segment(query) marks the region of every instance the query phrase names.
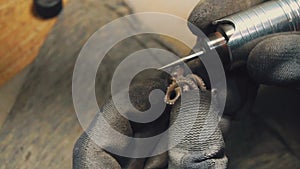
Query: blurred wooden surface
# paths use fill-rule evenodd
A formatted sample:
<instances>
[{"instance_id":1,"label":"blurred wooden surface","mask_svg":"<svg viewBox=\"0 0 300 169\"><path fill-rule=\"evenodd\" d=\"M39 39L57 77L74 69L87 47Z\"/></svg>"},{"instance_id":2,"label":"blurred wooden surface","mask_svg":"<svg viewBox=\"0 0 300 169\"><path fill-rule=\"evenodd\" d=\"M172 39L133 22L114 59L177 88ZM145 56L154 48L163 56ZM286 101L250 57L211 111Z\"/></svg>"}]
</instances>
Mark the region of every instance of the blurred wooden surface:
<instances>
[{"instance_id":1,"label":"blurred wooden surface","mask_svg":"<svg viewBox=\"0 0 300 169\"><path fill-rule=\"evenodd\" d=\"M0 88L0 128L1 128L7 117L10 111L13 106L20 91L20 89L23 83L26 78L27 73L28 73L30 65L28 67L24 69L20 72L3 85Z\"/></svg>"},{"instance_id":2,"label":"blurred wooden surface","mask_svg":"<svg viewBox=\"0 0 300 169\"><path fill-rule=\"evenodd\" d=\"M71 168L72 156L72 150L75 142L82 132L82 129L79 123L73 106L72 97L72 78L74 65L80 50L86 41L93 33L106 24L120 17L131 13L131 11L125 3L121 0L70 0L64 9L40 50L38 56L30 66L30 69L11 110L8 115L0 116L4 118L0 131L0 169L39 169L43 168L56 169L66 169ZM114 68L118 65L118 61L135 51L147 48L164 48L164 44L150 37L142 39L133 38L125 43L119 44L109 54L108 60L99 68L99 72L103 72L97 79L96 91L100 104L105 98L105 94L109 87L108 82L111 78Z\"/></svg>"},{"instance_id":3,"label":"blurred wooden surface","mask_svg":"<svg viewBox=\"0 0 300 169\"><path fill-rule=\"evenodd\" d=\"M175 15L184 19L187 19L192 11L200 0L191 0L187 1L177 0L125 0L126 3L136 12L156 12L167 13L173 15Z\"/></svg>"},{"instance_id":4,"label":"blurred wooden surface","mask_svg":"<svg viewBox=\"0 0 300 169\"><path fill-rule=\"evenodd\" d=\"M45 39L55 22L57 18L45 20L39 18L33 14L33 0L0 0L0 61L0 85L1 85L8 80L25 67L32 62L37 55L39 50Z\"/></svg>"}]
</instances>

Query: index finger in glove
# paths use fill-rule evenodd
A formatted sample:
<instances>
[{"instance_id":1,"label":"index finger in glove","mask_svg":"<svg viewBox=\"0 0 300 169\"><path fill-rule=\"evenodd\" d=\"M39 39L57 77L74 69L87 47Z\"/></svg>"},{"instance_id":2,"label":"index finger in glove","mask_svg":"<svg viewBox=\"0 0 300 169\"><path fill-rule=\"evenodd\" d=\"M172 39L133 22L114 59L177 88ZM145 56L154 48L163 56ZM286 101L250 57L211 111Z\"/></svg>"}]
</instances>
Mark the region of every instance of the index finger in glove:
<instances>
[{"instance_id":1,"label":"index finger in glove","mask_svg":"<svg viewBox=\"0 0 300 169\"><path fill-rule=\"evenodd\" d=\"M169 169L185 169L208 168L223 169L227 167L227 158L224 152L224 144L222 134L218 126L219 118L219 108L218 104L211 101L212 97L215 97L216 92L202 91L198 95L196 90L186 92L181 98L181 101L176 103L172 111L170 119L171 125L176 124L172 130L170 130L170 144L179 141L177 145L169 151ZM184 113L184 115L180 116L180 112Z\"/></svg>"}]
</instances>

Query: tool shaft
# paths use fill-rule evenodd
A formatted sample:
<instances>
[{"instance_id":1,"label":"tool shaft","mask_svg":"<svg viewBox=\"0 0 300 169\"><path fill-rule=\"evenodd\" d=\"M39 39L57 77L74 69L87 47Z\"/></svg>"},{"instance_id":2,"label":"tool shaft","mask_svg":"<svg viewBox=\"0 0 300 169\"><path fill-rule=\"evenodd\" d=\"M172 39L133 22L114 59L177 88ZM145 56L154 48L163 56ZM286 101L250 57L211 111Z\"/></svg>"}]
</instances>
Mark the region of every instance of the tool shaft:
<instances>
[{"instance_id":1,"label":"tool shaft","mask_svg":"<svg viewBox=\"0 0 300 169\"><path fill-rule=\"evenodd\" d=\"M269 1L259 5L251 8L245 11L243 11L213 22L216 26L222 29L223 25L229 24L233 26L234 30L224 30L224 34L228 40L227 45L230 50L234 50L255 39L268 35L276 33L285 32L292 32L300 30L300 0L279 0L275 1ZM234 62L247 59L248 58L240 58L240 56L231 56L230 61L231 63Z\"/></svg>"},{"instance_id":2,"label":"tool shaft","mask_svg":"<svg viewBox=\"0 0 300 169\"><path fill-rule=\"evenodd\" d=\"M260 37L274 33L294 31L300 31L300 0L278 0L276 1L269 1L259 5L251 8L245 11L243 11L213 22L213 24L217 25L228 24L232 24L235 30L229 34L226 35L229 37L228 45L232 49L238 48L248 42Z\"/></svg>"}]
</instances>

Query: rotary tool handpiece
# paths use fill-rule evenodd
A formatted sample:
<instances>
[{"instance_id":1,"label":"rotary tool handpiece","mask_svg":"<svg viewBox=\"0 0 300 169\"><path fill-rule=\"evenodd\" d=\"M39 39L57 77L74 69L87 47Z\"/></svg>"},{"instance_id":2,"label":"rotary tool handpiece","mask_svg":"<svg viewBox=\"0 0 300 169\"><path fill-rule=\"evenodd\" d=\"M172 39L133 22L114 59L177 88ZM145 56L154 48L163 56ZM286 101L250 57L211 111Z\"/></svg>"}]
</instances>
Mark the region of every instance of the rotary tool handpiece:
<instances>
[{"instance_id":1,"label":"rotary tool handpiece","mask_svg":"<svg viewBox=\"0 0 300 169\"><path fill-rule=\"evenodd\" d=\"M255 39L274 33L285 32L300 31L300 0L278 0L276 1L269 1L259 5L253 7L245 11L240 12L226 17L213 22L213 24L216 28L216 32L208 36L209 42L208 40L207 44L210 50L226 46L227 46L230 52ZM175 65L181 62L197 58L205 53L205 51L199 51L199 52L181 59L165 66L160 69L163 69ZM230 54L228 56L229 63L233 63L237 61L243 59L236 56L235 57Z\"/></svg>"}]
</instances>

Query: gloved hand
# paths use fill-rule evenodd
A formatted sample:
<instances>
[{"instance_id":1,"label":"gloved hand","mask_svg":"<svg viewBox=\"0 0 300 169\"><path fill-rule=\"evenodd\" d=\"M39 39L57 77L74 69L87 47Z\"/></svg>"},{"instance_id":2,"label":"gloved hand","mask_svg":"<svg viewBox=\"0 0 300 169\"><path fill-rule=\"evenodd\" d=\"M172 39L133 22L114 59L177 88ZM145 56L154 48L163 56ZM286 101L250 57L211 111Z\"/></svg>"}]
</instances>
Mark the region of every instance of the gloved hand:
<instances>
[{"instance_id":1,"label":"gloved hand","mask_svg":"<svg viewBox=\"0 0 300 169\"><path fill-rule=\"evenodd\" d=\"M300 88L300 38L299 31L295 33L283 33L266 36L253 41L234 51L233 55L248 58L243 64L238 63L240 67L235 68L231 71L226 72L227 87L227 100L224 114L232 115L234 113L240 110L240 109L248 99L252 99L252 103L254 101L258 85L261 84L272 85L295 88ZM205 0L200 2L192 12L189 18L190 22L195 25L208 34L212 32L209 27L213 21L217 20L229 15L246 9L250 7L263 2L263 0L227 0L223 1L219 0ZM209 79L205 73L205 69L198 61L194 60L189 62L189 64L194 72L204 77L206 83Z\"/></svg>"},{"instance_id":2,"label":"gloved hand","mask_svg":"<svg viewBox=\"0 0 300 169\"><path fill-rule=\"evenodd\" d=\"M300 37L298 32L296 33L284 33L272 35L255 40L245 45L239 49L233 52L233 55L240 55L248 57L248 59L245 63L249 74L252 79L261 84L287 86L299 87L300 81L300 66L299 62L300 46ZM226 1L218 0L206 0L200 2L192 12L188 21L195 25L208 34L210 32L209 27L213 21L217 20L229 15L246 9L257 4L264 2L264 0L224 0Z\"/></svg>"},{"instance_id":3,"label":"gloved hand","mask_svg":"<svg viewBox=\"0 0 300 169\"><path fill-rule=\"evenodd\" d=\"M233 55L248 59L241 64L241 62L238 63L238 67L233 64L234 70L226 72L227 80L228 93L226 102L225 113L231 115L241 108L247 100L254 100L258 86L258 84L262 84L294 87L298 88L300 83L300 74L299 55L300 51L299 46L300 36L298 32L296 33L283 33L271 35L257 39L232 52ZM219 0L207 0L199 2L199 3L192 12L189 18L190 23L197 26L207 34L211 33L210 27L212 22L237 12L245 10L250 7L264 2L264 0L236 0L238 1L228 0L223 1ZM191 61L189 64L194 72L198 74L207 82L209 81L204 67L197 61Z\"/></svg>"},{"instance_id":4,"label":"gloved hand","mask_svg":"<svg viewBox=\"0 0 300 169\"><path fill-rule=\"evenodd\" d=\"M209 91L201 91L200 96L195 94L198 91L190 91L182 96L182 104L178 100L173 107L168 106L163 114L156 120L152 122L144 124L136 123L128 120L120 114L112 100L108 100L104 105L101 111L87 130L78 140L74 148L73 161L73 169L92 168L127 168L131 169L150 168L209 168L214 166L216 168L225 168L227 160L223 150L224 146L221 133L217 126L218 116L212 116L206 127L203 127L211 105L210 106L211 95ZM107 151L103 147L108 147L125 152L131 147L129 151L137 153L144 150L133 148L135 143L120 139L111 137L107 127L103 125L99 115L102 115L112 128L121 133L130 137L147 138L163 132L179 118L178 125L174 127L166 138L162 138L146 146L152 150L160 148L168 149L168 144L175 141L183 135L186 136L176 147L167 152L152 157L135 159L131 158L121 157ZM155 89L166 90L169 83L170 77L164 73L154 70L142 72L132 83L130 87L130 99L133 105L140 111L145 111L150 107L148 98L151 91ZM189 124L193 128L187 133L183 132L183 128ZM95 140L100 140L106 143L101 147L96 144ZM213 115L217 115L217 107L212 107ZM157 104L164 101L161 99L157 98ZM184 114L179 117L179 109ZM137 112L125 112L133 115ZM205 132L198 132L203 128ZM157 106L154 103L150 106ZM195 124L190 124L194 120ZM173 158L171 159L167 162L169 157ZM151 151L147 153L151 154Z\"/></svg>"},{"instance_id":5,"label":"gloved hand","mask_svg":"<svg viewBox=\"0 0 300 169\"><path fill-rule=\"evenodd\" d=\"M89 128L78 140L74 148L73 155L73 169L92 169L96 168L103 169L117 169L126 168L130 169L147 168L167 168L167 153L165 153L155 156L147 158L136 158L138 159L121 157L110 152L96 144L95 140L100 140L105 142L105 147L109 147L120 150L118 152L123 152L128 151L128 148L133 145L134 148L135 143L113 137L109 132L107 126L104 126L99 115L103 115L104 119L108 122L111 128L129 137L142 138L147 138L161 133L167 129L169 124L169 117L170 107L167 107L160 117L152 122L144 124L130 121L121 115L111 98L104 105L102 109L92 123ZM150 70L143 72L133 80L129 90L130 101L135 108L140 111L143 112L156 104L150 105L148 98L151 91L155 89L166 90L170 77L164 73L154 70ZM159 140L148 145L147 148L151 147L150 150L155 149ZM138 152L143 150L132 148L129 151L138 153ZM157 103L163 103L163 98L156 98ZM133 115L140 115L135 112L124 112ZM153 152L146 152L150 154Z\"/></svg>"}]
</instances>

